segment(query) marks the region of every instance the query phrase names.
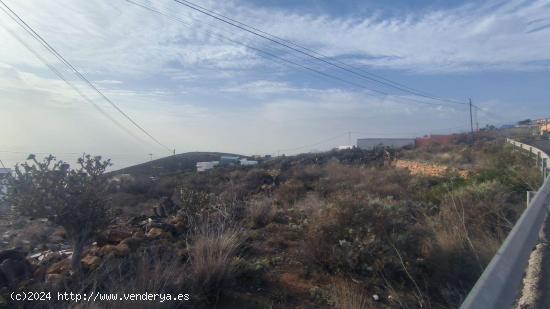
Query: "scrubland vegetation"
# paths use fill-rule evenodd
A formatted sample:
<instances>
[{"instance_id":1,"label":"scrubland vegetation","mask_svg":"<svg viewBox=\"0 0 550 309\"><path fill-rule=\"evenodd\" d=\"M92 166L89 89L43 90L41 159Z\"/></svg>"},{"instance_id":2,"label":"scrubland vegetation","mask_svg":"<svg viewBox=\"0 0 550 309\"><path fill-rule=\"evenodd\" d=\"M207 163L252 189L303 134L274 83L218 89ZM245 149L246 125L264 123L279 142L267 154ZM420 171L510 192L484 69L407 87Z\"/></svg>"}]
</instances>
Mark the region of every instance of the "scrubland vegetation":
<instances>
[{"instance_id":1,"label":"scrubland vegetation","mask_svg":"<svg viewBox=\"0 0 550 309\"><path fill-rule=\"evenodd\" d=\"M4 292L13 289L57 290L111 292L190 293L190 301L179 303L139 303L143 307L184 308L188 307L251 308L457 308L473 285L525 207L525 191L540 186L540 175L529 159L509 148L498 138L486 136L472 146L460 141L453 145L434 145L427 149L400 150L395 154L398 158L443 164L450 167L449 172L434 176L417 174L395 167L385 159L384 150L363 151L356 149L273 159L251 168L219 168L202 173L183 173L162 177L153 181L146 177L134 177L110 184L101 200L111 215L105 218L106 227L99 229L85 244L82 254L81 271L71 270L69 258L58 251L66 244L73 248L79 244L71 241L72 230L54 220L16 220L7 228L18 232L8 233L6 246L18 245L30 253L49 250L40 261L31 259L30 271L16 279L3 278ZM102 303L102 307L119 308L120 304ZM456 169L467 171L467 177L459 174ZM105 182L111 175L103 175ZM49 304L54 307L67 304Z\"/></svg>"}]
</instances>

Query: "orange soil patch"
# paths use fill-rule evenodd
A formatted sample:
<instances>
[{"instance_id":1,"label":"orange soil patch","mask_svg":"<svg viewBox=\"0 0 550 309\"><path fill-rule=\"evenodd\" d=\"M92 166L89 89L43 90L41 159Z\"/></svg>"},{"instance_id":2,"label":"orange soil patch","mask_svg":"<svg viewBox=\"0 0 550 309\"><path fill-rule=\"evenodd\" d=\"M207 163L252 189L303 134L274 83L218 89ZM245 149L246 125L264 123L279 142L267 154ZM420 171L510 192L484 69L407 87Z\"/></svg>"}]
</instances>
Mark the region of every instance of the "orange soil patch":
<instances>
[{"instance_id":1,"label":"orange soil patch","mask_svg":"<svg viewBox=\"0 0 550 309\"><path fill-rule=\"evenodd\" d=\"M434 176L439 176L444 174L450 170L456 170L447 166L439 164L427 163L405 160L394 160L394 166L401 168L405 168L409 169L410 173L414 175L420 174ZM458 173L462 178L468 178L468 171L462 170L457 170Z\"/></svg>"}]
</instances>

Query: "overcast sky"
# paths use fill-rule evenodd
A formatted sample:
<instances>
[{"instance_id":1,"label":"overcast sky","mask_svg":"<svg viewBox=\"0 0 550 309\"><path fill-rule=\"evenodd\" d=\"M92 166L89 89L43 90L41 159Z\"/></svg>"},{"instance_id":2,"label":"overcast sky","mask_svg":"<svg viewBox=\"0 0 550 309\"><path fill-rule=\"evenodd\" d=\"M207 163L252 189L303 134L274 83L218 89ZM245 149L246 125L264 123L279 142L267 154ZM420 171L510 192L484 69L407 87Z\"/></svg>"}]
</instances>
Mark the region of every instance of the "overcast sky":
<instances>
[{"instance_id":1,"label":"overcast sky","mask_svg":"<svg viewBox=\"0 0 550 309\"><path fill-rule=\"evenodd\" d=\"M122 0L2 0L10 7L125 112L163 144L179 153L191 151L221 151L243 154L296 153L348 144L349 131L353 140L359 137L412 137L432 133L460 132L470 127L467 106L447 103L443 106L423 104L410 100L410 95L354 76L310 59L194 11L171 0L132 0L180 19L173 20ZM193 0L198 4L361 69L425 92L460 101L472 100L485 111L477 113L480 126L517 121L523 118L550 115L550 1L399 1L331 0L211 1ZM8 166L25 158L25 153L54 153L64 160L74 161L76 153L86 152L111 157L118 167L148 160L150 152L155 157L167 156L167 151L154 143L77 78L36 41L0 11L0 159ZM346 84L265 56L256 48L352 83ZM57 69L104 112L84 99L50 70L46 63Z\"/></svg>"}]
</instances>

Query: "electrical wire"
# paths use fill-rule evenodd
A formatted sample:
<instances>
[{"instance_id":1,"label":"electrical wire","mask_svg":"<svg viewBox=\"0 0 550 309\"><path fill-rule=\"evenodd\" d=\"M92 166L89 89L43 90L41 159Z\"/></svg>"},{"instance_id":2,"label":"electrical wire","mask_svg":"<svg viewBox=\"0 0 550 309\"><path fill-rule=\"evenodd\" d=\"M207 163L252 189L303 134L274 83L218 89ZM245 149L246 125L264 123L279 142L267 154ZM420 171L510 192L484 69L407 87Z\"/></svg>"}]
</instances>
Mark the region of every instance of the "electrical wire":
<instances>
[{"instance_id":1,"label":"electrical wire","mask_svg":"<svg viewBox=\"0 0 550 309\"><path fill-rule=\"evenodd\" d=\"M468 103L449 99L441 98L436 96L423 94L422 91L418 91L411 88L392 81L387 83L388 79L380 80L376 78L359 73L355 70L346 68L351 66L344 64L339 61L329 61L325 55L316 52L292 42L285 40L261 30L203 7L196 4L190 1L184 0L172 0L175 2L218 20L225 23L279 45L291 50L299 53L311 58L352 74L363 79L379 83L412 94L426 98L435 100L444 101L450 103L464 105ZM297 46L297 48L292 46Z\"/></svg>"},{"instance_id":2,"label":"electrical wire","mask_svg":"<svg viewBox=\"0 0 550 309\"><path fill-rule=\"evenodd\" d=\"M105 117L107 118L120 129L124 131L138 141L143 142L144 141L115 119L112 117L97 104L79 89L70 81L63 76L61 72L52 65L35 50L28 44L20 38L17 34L12 31L8 27L4 27L13 38L14 38L28 50L38 59L45 65L56 75L62 80L83 98L86 102L90 103L93 107ZM0 7L1 10L8 14L4 8ZM17 23L17 19L13 21Z\"/></svg>"},{"instance_id":3,"label":"electrical wire","mask_svg":"<svg viewBox=\"0 0 550 309\"><path fill-rule=\"evenodd\" d=\"M371 92L377 93L386 97L390 96L397 101L401 100L401 102L411 101L422 104L437 106L448 106L450 105L423 101L408 97L399 97L386 92L370 88L358 83L324 72L285 58L264 50L236 40L228 37L220 33L217 33L207 29L206 32L211 35L216 36L230 42L247 48L269 57L288 64L299 67L310 72L320 75L333 80L367 90ZM124 0L127 2L163 16L170 19L178 22L188 27L193 28L193 25L179 18L158 10L152 7L130 0ZM199 20L193 19L193 20L197 21Z\"/></svg>"},{"instance_id":4,"label":"electrical wire","mask_svg":"<svg viewBox=\"0 0 550 309\"><path fill-rule=\"evenodd\" d=\"M24 29L36 39L49 51L64 64L68 67L82 80L96 92L106 101L135 126L157 144L162 147L169 151L173 150L163 144L158 140L151 134L142 127L127 114L104 94L91 82L83 75L68 61L60 54L41 36L31 27L16 13L7 5L1 0L0 3L12 14L7 14L11 19L20 21L20 23L16 23Z\"/></svg>"}]
</instances>

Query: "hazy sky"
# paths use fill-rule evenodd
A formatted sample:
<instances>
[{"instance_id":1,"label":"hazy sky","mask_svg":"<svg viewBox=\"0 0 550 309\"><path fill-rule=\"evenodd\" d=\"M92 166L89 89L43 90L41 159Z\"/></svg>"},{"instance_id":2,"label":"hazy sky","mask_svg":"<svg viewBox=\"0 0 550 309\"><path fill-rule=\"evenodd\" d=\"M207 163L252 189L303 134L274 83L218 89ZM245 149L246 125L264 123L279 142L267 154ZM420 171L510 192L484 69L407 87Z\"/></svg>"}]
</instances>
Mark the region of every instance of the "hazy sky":
<instances>
[{"instance_id":1,"label":"hazy sky","mask_svg":"<svg viewBox=\"0 0 550 309\"><path fill-rule=\"evenodd\" d=\"M294 153L348 144L348 131L353 137L412 137L425 134L461 131L470 127L467 106L449 104L444 106L428 105L410 101L405 93L360 79L292 52L169 0L133 0L180 19L185 25L122 0L2 0L8 5L122 109L164 144L180 153L198 150L231 152L245 154ZM462 101L469 98L489 113L478 113L479 124L501 123L550 114L550 1L372 1L272 0L193 1L201 5L359 68L423 91ZM72 74L44 48L0 11L0 158L7 166L24 159L26 153L51 152L68 161L74 161L75 153L102 154L112 158L117 167L144 161L153 153L156 158L168 152L152 142ZM362 86L345 84L272 59L234 40ZM122 129L55 75L22 42L30 47L126 129ZM390 96L382 96L370 90L386 91Z\"/></svg>"}]
</instances>

